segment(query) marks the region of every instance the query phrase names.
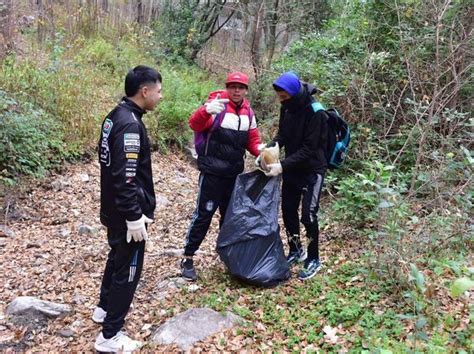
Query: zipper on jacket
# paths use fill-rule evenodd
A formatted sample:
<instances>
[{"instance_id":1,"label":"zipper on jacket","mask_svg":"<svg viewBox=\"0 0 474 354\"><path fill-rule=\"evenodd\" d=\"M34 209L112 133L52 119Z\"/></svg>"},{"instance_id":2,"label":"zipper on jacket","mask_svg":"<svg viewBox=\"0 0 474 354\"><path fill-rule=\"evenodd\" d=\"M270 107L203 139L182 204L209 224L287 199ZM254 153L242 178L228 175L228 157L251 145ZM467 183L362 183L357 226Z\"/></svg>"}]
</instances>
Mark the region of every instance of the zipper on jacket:
<instances>
[{"instance_id":1,"label":"zipper on jacket","mask_svg":"<svg viewBox=\"0 0 474 354\"><path fill-rule=\"evenodd\" d=\"M239 107L236 107L236 115L237 115L239 120L238 123L238 130L236 131L240 131L241 124L241 120L240 113L241 106L237 106Z\"/></svg>"}]
</instances>

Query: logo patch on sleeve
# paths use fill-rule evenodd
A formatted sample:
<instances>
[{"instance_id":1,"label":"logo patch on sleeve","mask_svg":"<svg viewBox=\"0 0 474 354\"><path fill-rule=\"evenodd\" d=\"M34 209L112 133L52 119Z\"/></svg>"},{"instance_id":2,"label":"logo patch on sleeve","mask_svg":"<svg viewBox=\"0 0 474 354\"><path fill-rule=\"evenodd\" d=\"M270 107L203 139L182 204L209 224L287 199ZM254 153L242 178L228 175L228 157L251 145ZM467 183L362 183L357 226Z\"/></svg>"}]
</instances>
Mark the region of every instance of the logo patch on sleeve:
<instances>
[{"instance_id":1,"label":"logo patch on sleeve","mask_svg":"<svg viewBox=\"0 0 474 354\"><path fill-rule=\"evenodd\" d=\"M140 150L140 138L139 134L135 133L127 133L125 134L124 135L124 151L127 153L138 153Z\"/></svg>"},{"instance_id":2,"label":"logo patch on sleeve","mask_svg":"<svg viewBox=\"0 0 474 354\"><path fill-rule=\"evenodd\" d=\"M103 137L109 138L108 137L109 135L113 125L113 123L108 117L104 122L102 131Z\"/></svg>"}]
</instances>

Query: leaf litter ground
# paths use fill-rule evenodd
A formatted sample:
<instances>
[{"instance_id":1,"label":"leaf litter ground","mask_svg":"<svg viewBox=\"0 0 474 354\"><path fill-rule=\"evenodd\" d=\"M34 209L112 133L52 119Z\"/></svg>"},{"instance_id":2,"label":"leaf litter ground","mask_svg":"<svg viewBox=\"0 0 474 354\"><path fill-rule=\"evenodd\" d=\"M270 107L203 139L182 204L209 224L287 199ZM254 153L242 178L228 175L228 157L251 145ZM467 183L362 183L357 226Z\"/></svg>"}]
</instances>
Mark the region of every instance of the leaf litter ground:
<instances>
[{"instance_id":1,"label":"leaf litter ground","mask_svg":"<svg viewBox=\"0 0 474 354\"><path fill-rule=\"evenodd\" d=\"M324 311L314 311L328 305L329 300L325 293L329 287L364 289L365 284L360 274L352 273L344 280L331 277L346 265L353 267L366 248L357 241L328 242L324 234L343 232L330 225L323 233L321 244L323 260L327 260L323 280L321 274L303 285L293 276L289 282L272 289L259 289L243 285L229 278L214 249L218 230L218 217L214 218L207 236L196 259L200 280L195 284L183 284L179 282L179 251L182 247L197 195L198 172L182 153L164 155L153 154L154 181L158 204L154 223L149 230L150 236L142 276L125 328L132 337L146 342L145 350L176 351L176 346L155 346L150 343L152 333L165 321L188 308L206 306L222 311L229 310L236 312L247 320L247 325L211 337L197 344L194 350L201 351L269 350L275 348L286 350L317 349L323 347L345 351L353 345L353 340L364 335L354 321L343 326L344 318L331 321L330 314L324 319ZM95 162L70 166L60 175L55 175L45 180L31 182L26 192L7 195L4 202L7 225L16 235L3 240L1 247L3 256L0 262L0 351L92 350L95 337L101 328L90 319L97 302L101 278L108 250L106 231L99 221L100 175L99 165ZM18 296L34 296L44 300L68 304L73 307L72 314L52 320L14 321L5 314L8 304ZM376 314L398 306L387 297L376 304L368 303ZM406 325L402 339L407 337L411 329ZM458 306L460 312L465 312L461 302ZM302 303L291 302L295 299L303 299ZM306 314L317 313L315 319Z\"/></svg>"}]
</instances>

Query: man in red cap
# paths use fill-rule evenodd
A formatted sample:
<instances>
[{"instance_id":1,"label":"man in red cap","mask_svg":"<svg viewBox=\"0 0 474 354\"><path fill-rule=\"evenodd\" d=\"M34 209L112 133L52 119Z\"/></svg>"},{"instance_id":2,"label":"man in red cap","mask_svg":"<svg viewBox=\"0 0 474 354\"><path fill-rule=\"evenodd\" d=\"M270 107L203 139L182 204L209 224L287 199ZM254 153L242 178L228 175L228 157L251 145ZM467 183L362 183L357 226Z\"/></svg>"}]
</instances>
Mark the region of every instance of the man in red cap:
<instances>
[{"instance_id":1,"label":"man in red cap","mask_svg":"<svg viewBox=\"0 0 474 354\"><path fill-rule=\"evenodd\" d=\"M184 258L181 263L182 277L187 280L196 281L197 277L193 262L193 257L206 235L215 211L219 208L220 214L220 225L222 225L237 175L244 171L244 157L246 149L257 158L259 154L258 146L260 142L260 137L255 117L246 96L248 89L249 80L246 74L239 72L233 72L228 75L225 83L226 90L215 91L210 93L207 102L196 110L190 117L189 124L195 133L195 146L198 157L197 162L200 172L197 204L186 237L184 252Z\"/></svg>"}]
</instances>

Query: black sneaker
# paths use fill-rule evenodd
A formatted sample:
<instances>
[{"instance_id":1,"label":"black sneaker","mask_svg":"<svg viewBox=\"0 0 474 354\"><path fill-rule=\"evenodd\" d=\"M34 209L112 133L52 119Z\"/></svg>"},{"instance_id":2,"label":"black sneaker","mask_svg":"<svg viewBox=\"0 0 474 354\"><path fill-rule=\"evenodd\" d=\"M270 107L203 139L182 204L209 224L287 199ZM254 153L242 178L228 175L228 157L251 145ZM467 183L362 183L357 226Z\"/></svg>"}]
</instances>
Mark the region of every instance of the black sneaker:
<instances>
[{"instance_id":1,"label":"black sneaker","mask_svg":"<svg viewBox=\"0 0 474 354\"><path fill-rule=\"evenodd\" d=\"M319 259L315 259L311 260L308 259L305 263L304 268L299 272L299 276L298 276L300 280L306 280L311 278L315 276L322 266L322 264Z\"/></svg>"},{"instance_id":2,"label":"black sneaker","mask_svg":"<svg viewBox=\"0 0 474 354\"><path fill-rule=\"evenodd\" d=\"M197 280L197 276L193 263L193 259L191 258L186 258L181 261L181 274L182 278L188 281L195 281Z\"/></svg>"},{"instance_id":3,"label":"black sneaker","mask_svg":"<svg viewBox=\"0 0 474 354\"><path fill-rule=\"evenodd\" d=\"M306 260L307 256L307 255L306 251L300 251L302 252L295 251L297 252L290 252L288 256L287 255L287 260L288 266L292 267L291 266L297 263L300 263Z\"/></svg>"}]
</instances>

